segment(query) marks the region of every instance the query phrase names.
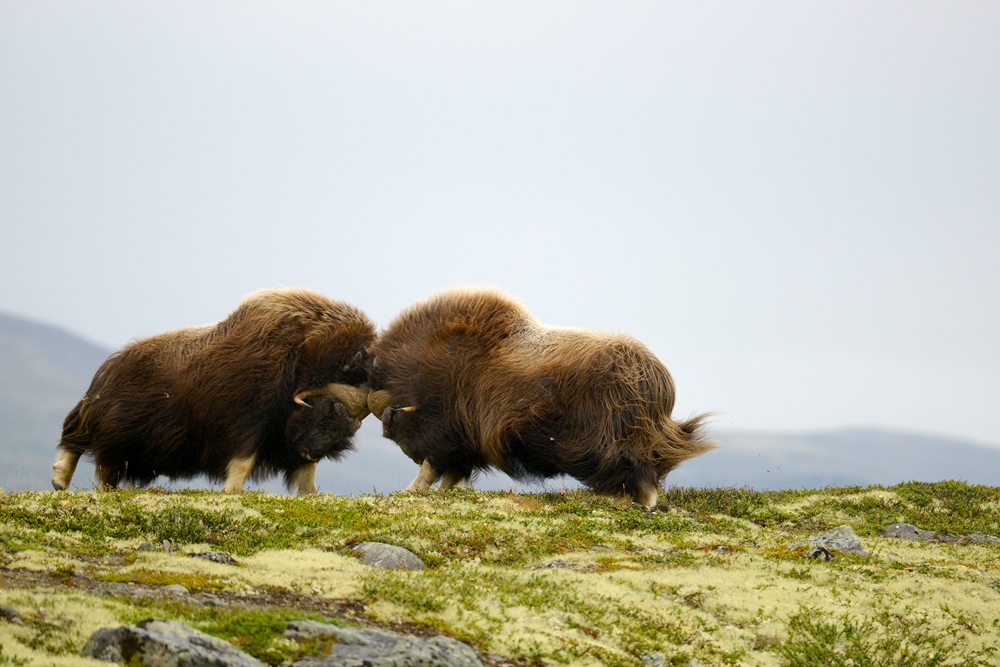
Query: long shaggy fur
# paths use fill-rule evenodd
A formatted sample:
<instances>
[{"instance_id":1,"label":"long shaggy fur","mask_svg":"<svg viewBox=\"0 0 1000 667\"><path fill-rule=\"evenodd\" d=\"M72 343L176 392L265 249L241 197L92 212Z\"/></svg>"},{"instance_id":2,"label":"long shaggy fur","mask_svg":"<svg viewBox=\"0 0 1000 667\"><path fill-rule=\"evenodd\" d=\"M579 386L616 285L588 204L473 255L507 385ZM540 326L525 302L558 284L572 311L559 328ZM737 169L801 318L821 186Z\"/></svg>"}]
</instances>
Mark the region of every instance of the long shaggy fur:
<instances>
[{"instance_id":1,"label":"long shaggy fur","mask_svg":"<svg viewBox=\"0 0 1000 667\"><path fill-rule=\"evenodd\" d=\"M359 309L304 289L272 289L251 293L228 317L217 324L180 330L130 342L99 367L85 396L65 418L53 486L65 488L80 455L87 454L94 458L100 483L113 487L123 483L147 485L160 475L186 479L203 473L216 482L226 479L230 462L247 460L255 480L281 472L290 486L294 471L327 456L335 459L353 446L351 440L360 423L340 402L324 396L311 399L312 407L296 405L292 397L299 392L336 382L358 386L366 383L365 350L374 338L374 325Z\"/></svg>"},{"instance_id":2,"label":"long shaggy fur","mask_svg":"<svg viewBox=\"0 0 1000 667\"><path fill-rule=\"evenodd\" d=\"M392 403L381 415L384 433L417 463L428 464L447 481L463 480L486 468L497 468L516 479L546 478L567 473L601 494L629 494L638 502L655 505L656 491L665 475L681 462L715 447L703 434L704 414L678 423L671 418L675 393L672 378L660 361L640 341L625 335L542 326L521 304L494 290L446 290L403 311L378 338L369 355L371 389L388 391Z\"/></svg>"}]
</instances>

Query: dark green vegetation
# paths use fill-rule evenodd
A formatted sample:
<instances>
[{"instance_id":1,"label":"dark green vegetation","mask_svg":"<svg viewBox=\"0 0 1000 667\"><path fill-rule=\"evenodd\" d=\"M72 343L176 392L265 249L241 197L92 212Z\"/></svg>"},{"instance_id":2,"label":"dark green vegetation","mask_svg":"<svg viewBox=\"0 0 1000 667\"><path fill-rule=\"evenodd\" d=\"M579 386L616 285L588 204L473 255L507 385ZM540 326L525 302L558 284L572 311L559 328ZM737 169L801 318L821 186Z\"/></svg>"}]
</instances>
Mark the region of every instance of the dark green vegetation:
<instances>
[{"instance_id":1,"label":"dark green vegetation","mask_svg":"<svg viewBox=\"0 0 1000 667\"><path fill-rule=\"evenodd\" d=\"M747 489L670 489L660 497L664 505L652 513L621 500L582 492L521 494L463 489L426 495L288 497L261 493L229 495L201 491L123 490L112 492L15 493L0 496L0 605L55 610L25 617L25 627L0 626L7 664L35 664L49 656L74 655L96 621L91 606L122 624L153 616L179 619L233 643L272 665L323 652L325 646L286 640L280 636L288 619L331 617L292 598L302 593L357 609L356 622L403 623L406 628L451 634L484 651L514 657L524 663L627 665L737 664L758 665L998 665L992 645L999 640L1000 580L1000 546L902 542L878 536L887 523L904 522L947 535L1000 534L1000 489L954 482L761 493ZM359 541L386 542L411 549L429 566L419 573L366 568L343 554L344 547ZM861 537L871 557L840 555L831 562L804 559L805 548L789 549L813 534L846 523ZM206 549L235 555L237 565L220 565L187 556ZM180 598L148 593L170 584L182 584L191 594ZM46 585L27 592L20 583L30 572ZM233 601L219 608L197 603L198 595ZM88 593L104 585L119 586L98 596ZM249 592L265 602L240 601ZM138 550L143 541L158 547L151 551Z\"/></svg>"}]
</instances>

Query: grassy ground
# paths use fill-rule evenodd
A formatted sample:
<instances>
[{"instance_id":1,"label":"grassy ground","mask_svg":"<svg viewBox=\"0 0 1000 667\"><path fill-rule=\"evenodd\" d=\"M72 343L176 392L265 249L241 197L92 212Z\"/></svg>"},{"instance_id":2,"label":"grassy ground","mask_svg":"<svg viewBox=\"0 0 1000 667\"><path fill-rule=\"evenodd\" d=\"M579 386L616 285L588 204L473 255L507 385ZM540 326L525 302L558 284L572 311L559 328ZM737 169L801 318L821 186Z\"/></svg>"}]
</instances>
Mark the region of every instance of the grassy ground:
<instances>
[{"instance_id":1,"label":"grassy ground","mask_svg":"<svg viewBox=\"0 0 1000 667\"><path fill-rule=\"evenodd\" d=\"M905 522L942 533L1000 535L1000 488L945 483L762 493L741 489L669 489L660 499L667 507L650 513L622 501L581 492L521 494L464 489L424 495L286 497L273 494L147 491L18 493L0 496L0 604L18 609L25 623L18 625L0 620L0 664L83 664L78 651L93 630L153 616L178 619L234 643L275 665L323 650L280 638L287 619L328 618L385 625L422 633L443 632L519 664L625 665L1000 665L1000 545L915 543L877 536L888 523ZM379 541L407 547L429 566L417 572L375 570L341 552L355 541ZM833 561L806 560L803 548L787 548L813 534L846 523L853 527L871 556L840 555ZM231 553L238 563L225 565L187 556L205 550ZM159 594L169 584L183 584L192 595ZM165 539L175 547L169 554L158 547ZM157 545L156 550L139 550L143 541Z\"/></svg>"}]
</instances>

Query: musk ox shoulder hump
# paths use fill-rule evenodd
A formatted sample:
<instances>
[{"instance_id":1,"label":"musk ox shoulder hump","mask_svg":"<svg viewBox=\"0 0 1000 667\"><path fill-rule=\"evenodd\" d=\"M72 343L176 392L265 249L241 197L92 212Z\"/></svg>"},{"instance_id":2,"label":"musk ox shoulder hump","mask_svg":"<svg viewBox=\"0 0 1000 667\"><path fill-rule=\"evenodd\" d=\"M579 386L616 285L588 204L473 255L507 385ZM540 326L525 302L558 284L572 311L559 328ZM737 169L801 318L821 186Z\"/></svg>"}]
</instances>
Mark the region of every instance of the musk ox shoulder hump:
<instances>
[{"instance_id":1,"label":"musk ox shoulder hump","mask_svg":"<svg viewBox=\"0 0 1000 667\"><path fill-rule=\"evenodd\" d=\"M246 296L230 317L241 316L266 316L276 321L292 320L299 321L305 319L339 325L363 323L364 325L374 327L362 311L346 303L332 299L306 288L266 288L251 293Z\"/></svg>"},{"instance_id":2,"label":"musk ox shoulder hump","mask_svg":"<svg viewBox=\"0 0 1000 667\"><path fill-rule=\"evenodd\" d=\"M540 324L521 302L498 289L489 287L464 287L445 290L413 304L398 316L390 328L402 332L410 332L432 326L439 336L443 338L458 335L491 338L517 332L532 331L540 328Z\"/></svg>"}]
</instances>

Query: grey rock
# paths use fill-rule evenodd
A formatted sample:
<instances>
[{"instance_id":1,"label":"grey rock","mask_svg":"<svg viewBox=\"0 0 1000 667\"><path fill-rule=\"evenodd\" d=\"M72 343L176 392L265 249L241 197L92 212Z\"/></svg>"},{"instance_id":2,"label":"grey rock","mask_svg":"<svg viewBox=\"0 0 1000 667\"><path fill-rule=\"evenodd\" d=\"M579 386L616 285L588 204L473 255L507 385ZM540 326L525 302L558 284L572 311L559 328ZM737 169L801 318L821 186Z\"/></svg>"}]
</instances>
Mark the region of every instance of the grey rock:
<instances>
[{"instance_id":1,"label":"grey rock","mask_svg":"<svg viewBox=\"0 0 1000 667\"><path fill-rule=\"evenodd\" d=\"M101 629L93 633L81 651L83 655L111 662L129 661L136 657L141 663L150 667L263 667L263 663L228 643L177 622L159 619L148 619L133 627L127 626Z\"/></svg>"},{"instance_id":2,"label":"grey rock","mask_svg":"<svg viewBox=\"0 0 1000 667\"><path fill-rule=\"evenodd\" d=\"M979 544L983 543L996 544L1000 544L1000 538L993 536L977 532L966 536L959 541L964 544Z\"/></svg>"},{"instance_id":3,"label":"grey rock","mask_svg":"<svg viewBox=\"0 0 1000 667\"><path fill-rule=\"evenodd\" d=\"M0 605L0 619L19 625L23 624L23 620L19 612L12 607Z\"/></svg>"},{"instance_id":4,"label":"grey rock","mask_svg":"<svg viewBox=\"0 0 1000 667\"><path fill-rule=\"evenodd\" d=\"M819 533L813 537L808 539L803 543L790 545L791 549L799 546L822 547L829 551L836 551L863 556L870 555L863 548L861 541L856 535L851 527L845 524L833 529Z\"/></svg>"},{"instance_id":5,"label":"grey rock","mask_svg":"<svg viewBox=\"0 0 1000 667\"><path fill-rule=\"evenodd\" d=\"M922 530L911 524L903 523L894 523L885 527L883 534L889 537L914 541L920 540L923 541L929 541L933 539L936 534L932 531Z\"/></svg>"},{"instance_id":6,"label":"grey rock","mask_svg":"<svg viewBox=\"0 0 1000 667\"><path fill-rule=\"evenodd\" d=\"M117 628L103 628L93 632L81 651L82 655L109 662L121 662L125 659L122 652L122 645L127 642L128 630L124 625Z\"/></svg>"},{"instance_id":7,"label":"grey rock","mask_svg":"<svg viewBox=\"0 0 1000 667\"><path fill-rule=\"evenodd\" d=\"M383 630L342 627L313 621L295 621L288 624L284 637L292 639L318 637L333 637L340 643L332 645L330 655L323 658L307 658L295 663L296 667L482 667L483 663L476 652L468 646L451 638L440 636L428 639L406 636Z\"/></svg>"},{"instance_id":8,"label":"grey rock","mask_svg":"<svg viewBox=\"0 0 1000 667\"><path fill-rule=\"evenodd\" d=\"M200 558L223 564L236 565L237 561L229 554L224 552L200 552L188 554L191 557Z\"/></svg>"},{"instance_id":9,"label":"grey rock","mask_svg":"<svg viewBox=\"0 0 1000 667\"><path fill-rule=\"evenodd\" d=\"M362 562L368 566L385 569L421 570L426 566L421 559L407 549L377 542L362 542L349 547L345 550L352 555L359 556Z\"/></svg>"},{"instance_id":10,"label":"grey rock","mask_svg":"<svg viewBox=\"0 0 1000 667\"><path fill-rule=\"evenodd\" d=\"M171 553L172 547L170 540L164 539L162 542L162 551L166 553Z\"/></svg>"},{"instance_id":11,"label":"grey rock","mask_svg":"<svg viewBox=\"0 0 1000 667\"><path fill-rule=\"evenodd\" d=\"M187 588L180 584L173 584L169 585L163 586L162 590L166 592L177 594L186 595L188 592Z\"/></svg>"},{"instance_id":12,"label":"grey rock","mask_svg":"<svg viewBox=\"0 0 1000 667\"><path fill-rule=\"evenodd\" d=\"M668 664L668 658L664 653L657 651L649 651L642 651L639 655L644 664L650 667L658 667Z\"/></svg>"},{"instance_id":13,"label":"grey rock","mask_svg":"<svg viewBox=\"0 0 1000 667\"><path fill-rule=\"evenodd\" d=\"M138 547L138 551L151 551L157 549L154 545L148 542L142 542Z\"/></svg>"}]
</instances>

